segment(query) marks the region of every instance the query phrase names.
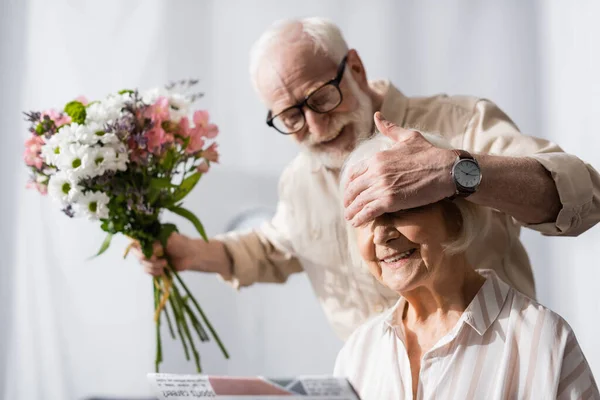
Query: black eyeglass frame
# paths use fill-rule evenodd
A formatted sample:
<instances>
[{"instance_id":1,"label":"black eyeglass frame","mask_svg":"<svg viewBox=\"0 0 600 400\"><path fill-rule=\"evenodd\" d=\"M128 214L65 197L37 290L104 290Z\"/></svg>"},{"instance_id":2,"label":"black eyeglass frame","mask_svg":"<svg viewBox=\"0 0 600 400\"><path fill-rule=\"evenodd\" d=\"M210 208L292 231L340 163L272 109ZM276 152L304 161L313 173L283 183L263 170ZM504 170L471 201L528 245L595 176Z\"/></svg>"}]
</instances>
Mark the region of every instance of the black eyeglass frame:
<instances>
[{"instance_id":1,"label":"black eyeglass frame","mask_svg":"<svg viewBox=\"0 0 600 400\"><path fill-rule=\"evenodd\" d=\"M324 114L332 111L338 107L343 101L343 95L339 86L343 77L348 57L346 54L339 65L337 71L336 76L313 91L297 104L289 107L281 111L277 115L273 116L271 110L268 111L266 123L269 126L275 129L282 134L287 135L295 134L301 130L306 126L306 117L303 109L305 106L317 113ZM310 106L308 102L312 95L319 92L322 89L328 85L332 85L337 89L340 99L338 103L330 109L326 111L321 111ZM284 132L280 130L274 125L273 120L291 109L299 109L303 119L303 123L301 127L294 131L290 132Z\"/></svg>"}]
</instances>

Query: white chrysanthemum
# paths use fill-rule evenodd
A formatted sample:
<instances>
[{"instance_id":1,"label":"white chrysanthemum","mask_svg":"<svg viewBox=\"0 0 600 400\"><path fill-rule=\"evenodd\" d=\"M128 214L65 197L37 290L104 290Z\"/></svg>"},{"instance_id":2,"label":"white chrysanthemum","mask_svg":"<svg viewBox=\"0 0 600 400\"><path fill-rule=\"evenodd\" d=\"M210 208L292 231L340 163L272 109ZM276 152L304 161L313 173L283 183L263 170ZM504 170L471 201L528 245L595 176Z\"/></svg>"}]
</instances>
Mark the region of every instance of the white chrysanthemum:
<instances>
[{"instance_id":1,"label":"white chrysanthemum","mask_svg":"<svg viewBox=\"0 0 600 400\"><path fill-rule=\"evenodd\" d=\"M188 115L190 110L191 102L184 96L180 94L173 94L168 96L170 108L170 114L171 120L177 123L184 117Z\"/></svg>"},{"instance_id":2,"label":"white chrysanthemum","mask_svg":"<svg viewBox=\"0 0 600 400\"><path fill-rule=\"evenodd\" d=\"M145 104L152 105L157 101L159 97L163 97L167 98L169 105L170 119L174 122L178 123L182 117L186 116L189 114L191 103L187 97L179 93L172 93L165 88L160 87L148 90L142 94L142 99Z\"/></svg>"},{"instance_id":3,"label":"white chrysanthemum","mask_svg":"<svg viewBox=\"0 0 600 400\"><path fill-rule=\"evenodd\" d=\"M127 169L128 155L123 144L117 146L96 146L91 148L85 155L83 159L83 163L89 170L93 170L93 176L98 176L103 174L108 171L123 171Z\"/></svg>"},{"instance_id":4,"label":"white chrysanthemum","mask_svg":"<svg viewBox=\"0 0 600 400\"><path fill-rule=\"evenodd\" d=\"M50 177L48 184L48 192L51 197L59 202L64 205L71 203L81 192L81 188L77 185L73 184L66 173L60 171Z\"/></svg>"},{"instance_id":5,"label":"white chrysanthemum","mask_svg":"<svg viewBox=\"0 0 600 400\"><path fill-rule=\"evenodd\" d=\"M146 104L150 105L155 103L159 97L168 97L170 96L169 92L166 88L162 87L157 87L159 88L154 88L146 91L141 94L142 101Z\"/></svg>"},{"instance_id":6,"label":"white chrysanthemum","mask_svg":"<svg viewBox=\"0 0 600 400\"><path fill-rule=\"evenodd\" d=\"M54 135L50 137L42 147L41 150L41 154L47 165L56 165L61 152L72 143L75 141L75 135L74 131L80 126L74 122L71 126L65 125Z\"/></svg>"},{"instance_id":7,"label":"white chrysanthemum","mask_svg":"<svg viewBox=\"0 0 600 400\"><path fill-rule=\"evenodd\" d=\"M60 153L61 143L56 140L52 140L56 137L53 136L42 146L41 151L41 156L46 164L51 165L55 165L59 154Z\"/></svg>"},{"instance_id":8,"label":"white chrysanthemum","mask_svg":"<svg viewBox=\"0 0 600 400\"><path fill-rule=\"evenodd\" d=\"M108 205L110 199L104 192L93 192L89 191L78 195L73 204L73 208L77 217L86 217L89 219L95 220L103 218L108 218L109 214Z\"/></svg>"},{"instance_id":9,"label":"white chrysanthemum","mask_svg":"<svg viewBox=\"0 0 600 400\"><path fill-rule=\"evenodd\" d=\"M83 145L78 143L72 143L67 146L62 148L56 160L56 165L59 170L64 171L73 182L77 182L79 179L91 177L99 175L99 171L94 162L89 162L90 156L94 154L96 146Z\"/></svg>"},{"instance_id":10,"label":"white chrysanthemum","mask_svg":"<svg viewBox=\"0 0 600 400\"><path fill-rule=\"evenodd\" d=\"M119 138L113 133L107 133L105 130L104 125L94 121L90 121L83 126L79 127L75 133L76 140L81 144L94 145L98 143L106 144L119 143Z\"/></svg>"},{"instance_id":11,"label":"white chrysanthemum","mask_svg":"<svg viewBox=\"0 0 600 400\"><path fill-rule=\"evenodd\" d=\"M129 162L129 154L125 145L121 144L120 146L116 147L116 155L117 155L115 160L113 166L115 170L123 171L127 170L127 166Z\"/></svg>"},{"instance_id":12,"label":"white chrysanthemum","mask_svg":"<svg viewBox=\"0 0 600 400\"><path fill-rule=\"evenodd\" d=\"M123 111L122 111L126 104L132 102L132 97L128 92L123 94L111 94L99 102L91 104L86 110L86 123L90 123L94 122L103 126L106 124L111 124L123 116Z\"/></svg>"}]
</instances>

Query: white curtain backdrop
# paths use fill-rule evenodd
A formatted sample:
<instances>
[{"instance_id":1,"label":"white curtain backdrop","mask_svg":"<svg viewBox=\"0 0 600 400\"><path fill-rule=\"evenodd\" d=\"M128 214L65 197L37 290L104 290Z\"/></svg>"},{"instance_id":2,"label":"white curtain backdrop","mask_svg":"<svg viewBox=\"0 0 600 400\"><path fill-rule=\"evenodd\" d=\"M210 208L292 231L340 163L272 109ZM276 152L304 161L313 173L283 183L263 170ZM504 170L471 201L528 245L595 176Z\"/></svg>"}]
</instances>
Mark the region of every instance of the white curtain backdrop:
<instances>
[{"instance_id":1,"label":"white curtain backdrop","mask_svg":"<svg viewBox=\"0 0 600 400\"><path fill-rule=\"evenodd\" d=\"M247 72L249 47L265 27L278 18L315 15L330 17L341 26L350 45L360 52L370 78L389 78L408 95L429 95L441 92L476 95L495 100L527 134L550 138L600 169L600 131L594 121L600 111L600 55L598 49L600 1L481 2L465 1L255 0L162 0L0 0L0 109L3 145L0 149L0 397L8 399L84 399L93 396L151 396L145 375L153 369L154 341L151 282L134 260L121 259L126 240L115 240L109 252L88 262L104 238L101 230L91 222L67 219L50 200L24 189L27 174L20 157L27 130L20 111L56 106L82 93L91 98L126 87L150 87L181 78L198 77L206 97L201 101L221 128L222 160L190 196L188 206L202 219L210 235L222 232L234 215L254 207L275 207L278 174L297 151L290 140L265 127L265 110L252 91ZM184 275L231 352L231 360L225 361L212 343L200 347L205 373L282 376L329 373L341 344L329 328L304 275L297 276L284 286L260 285L236 293L214 277L188 273ZM523 235L534 266L540 301L562 314L573 327L596 375L600 378L599 304L598 296L600 227L577 238L546 238L528 230ZM194 372L193 363L186 363L178 343L166 342L164 372ZM173 217L185 233L194 234L192 227Z\"/></svg>"}]
</instances>

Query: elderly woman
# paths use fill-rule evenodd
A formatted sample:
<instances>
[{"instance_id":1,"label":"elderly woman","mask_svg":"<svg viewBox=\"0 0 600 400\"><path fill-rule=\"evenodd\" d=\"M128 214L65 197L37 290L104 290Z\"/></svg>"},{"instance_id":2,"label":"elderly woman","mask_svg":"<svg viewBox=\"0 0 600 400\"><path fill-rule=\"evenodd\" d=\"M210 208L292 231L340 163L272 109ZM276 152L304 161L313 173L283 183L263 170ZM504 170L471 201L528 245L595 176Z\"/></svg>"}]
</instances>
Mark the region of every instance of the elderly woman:
<instances>
[{"instance_id":1,"label":"elderly woman","mask_svg":"<svg viewBox=\"0 0 600 400\"><path fill-rule=\"evenodd\" d=\"M558 315L507 285L492 270L475 270L464 253L472 241L486 229L488 211L463 199L443 201L420 208L384 215L359 228L348 227L350 251L353 257L361 260L381 283L399 294L400 298L392 308L358 328L344 345L336 360L335 375L347 377L364 400L407 399L599 399L600 395L588 364L569 325ZM380 134L358 146L349 157L341 174L341 187L345 188L347 168L394 145L391 140ZM439 137L424 135L434 146L449 148Z\"/></svg>"}]
</instances>

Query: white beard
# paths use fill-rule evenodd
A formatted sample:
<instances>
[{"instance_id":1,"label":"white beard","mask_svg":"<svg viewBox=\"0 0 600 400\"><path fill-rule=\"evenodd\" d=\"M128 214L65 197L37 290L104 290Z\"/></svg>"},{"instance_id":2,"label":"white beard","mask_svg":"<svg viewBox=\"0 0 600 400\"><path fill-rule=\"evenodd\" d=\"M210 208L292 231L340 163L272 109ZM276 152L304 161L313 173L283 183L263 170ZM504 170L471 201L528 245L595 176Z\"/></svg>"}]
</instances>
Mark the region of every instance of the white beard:
<instances>
[{"instance_id":1,"label":"white beard","mask_svg":"<svg viewBox=\"0 0 600 400\"><path fill-rule=\"evenodd\" d=\"M358 143L372 135L373 119L374 110L372 101L368 95L361 90L349 72L345 77L347 80L352 93L358 102L358 108L354 111L338 116L336 120L332 121L330 131L332 136L330 140L336 137L345 125L353 125L354 131L354 141L349 145L346 144L344 148L326 151L316 149L312 147L315 143L312 135L309 135L306 142L300 143L301 150L306 154L328 168L335 169L340 169L343 165L346 158Z\"/></svg>"}]
</instances>

